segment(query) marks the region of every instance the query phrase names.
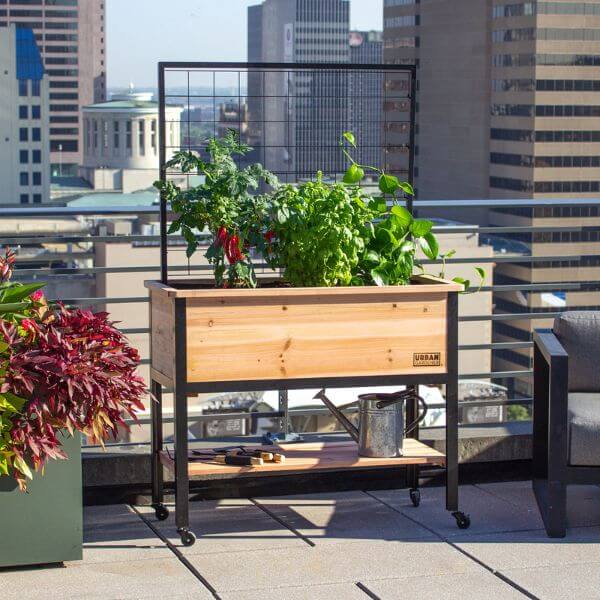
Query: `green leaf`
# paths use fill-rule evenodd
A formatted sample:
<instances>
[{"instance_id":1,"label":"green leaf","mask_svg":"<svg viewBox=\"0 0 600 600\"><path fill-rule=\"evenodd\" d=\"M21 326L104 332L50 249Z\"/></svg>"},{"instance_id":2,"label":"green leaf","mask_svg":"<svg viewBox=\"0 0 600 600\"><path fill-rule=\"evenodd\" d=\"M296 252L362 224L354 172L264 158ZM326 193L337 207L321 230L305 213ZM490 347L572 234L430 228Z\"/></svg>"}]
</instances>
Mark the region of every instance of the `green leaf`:
<instances>
[{"instance_id":1,"label":"green leaf","mask_svg":"<svg viewBox=\"0 0 600 600\"><path fill-rule=\"evenodd\" d=\"M380 254L377 252L373 250L368 250L370 251L367 251L364 257L365 260L370 262L379 263L381 260Z\"/></svg>"},{"instance_id":2,"label":"green leaf","mask_svg":"<svg viewBox=\"0 0 600 600\"><path fill-rule=\"evenodd\" d=\"M404 228L408 228L412 222L413 218L410 212L404 207L396 205L391 208L391 214L395 216L399 220L399 224Z\"/></svg>"},{"instance_id":3,"label":"green leaf","mask_svg":"<svg viewBox=\"0 0 600 600\"><path fill-rule=\"evenodd\" d=\"M369 209L375 213L380 216L386 213L388 209L386 200L382 197L373 198L369 204Z\"/></svg>"},{"instance_id":4,"label":"green leaf","mask_svg":"<svg viewBox=\"0 0 600 600\"><path fill-rule=\"evenodd\" d=\"M30 304L26 302L22 302L18 303L0 303L0 314L13 313L26 308L30 307Z\"/></svg>"},{"instance_id":5,"label":"green leaf","mask_svg":"<svg viewBox=\"0 0 600 600\"><path fill-rule=\"evenodd\" d=\"M422 237L427 234L432 230L433 224L431 221L425 220L414 220L410 226L410 230L414 237Z\"/></svg>"},{"instance_id":6,"label":"green leaf","mask_svg":"<svg viewBox=\"0 0 600 600\"><path fill-rule=\"evenodd\" d=\"M371 276L375 284L382 287L389 284L389 277L385 265L381 265L375 268L370 271Z\"/></svg>"},{"instance_id":7,"label":"green leaf","mask_svg":"<svg viewBox=\"0 0 600 600\"><path fill-rule=\"evenodd\" d=\"M19 302L27 298L33 293L41 288L45 287L46 283L33 283L35 284L18 285L14 285L11 287L4 290L0 297L0 302L5 303L12 303Z\"/></svg>"},{"instance_id":8,"label":"green leaf","mask_svg":"<svg viewBox=\"0 0 600 600\"><path fill-rule=\"evenodd\" d=\"M23 459L18 456L14 456L14 465L17 469L19 471L23 474L29 479L33 479L33 475L29 467Z\"/></svg>"},{"instance_id":9,"label":"green leaf","mask_svg":"<svg viewBox=\"0 0 600 600\"><path fill-rule=\"evenodd\" d=\"M400 252L405 253L410 253L415 251L416 247L413 241L408 240L404 242L403 242L400 247Z\"/></svg>"},{"instance_id":10,"label":"green leaf","mask_svg":"<svg viewBox=\"0 0 600 600\"><path fill-rule=\"evenodd\" d=\"M407 182L399 182L399 188L407 195L414 196L414 190L412 186L412 185Z\"/></svg>"},{"instance_id":11,"label":"green leaf","mask_svg":"<svg viewBox=\"0 0 600 600\"><path fill-rule=\"evenodd\" d=\"M394 194L401 186L398 178L392 175L382 174L379 179L379 188L383 194Z\"/></svg>"},{"instance_id":12,"label":"green leaf","mask_svg":"<svg viewBox=\"0 0 600 600\"><path fill-rule=\"evenodd\" d=\"M344 176L343 182L347 184L356 184L360 182L364 177L364 170L354 163L349 167Z\"/></svg>"},{"instance_id":13,"label":"green leaf","mask_svg":"<svg viewBox=\"0 0 600 600\"><path fill-rule=\"evenodd\" d=\"M484 269L480 267L475 267L475 270L478 274L481 280L484 281L486 277L486 273Z\"/></svg>"},{"instance_id":14,"label":"green leaf","mask_svg":"<svg viewBox=\"0 0 600 600\"><path fill-rule=\"evenodd\" d=\"M419 244L424 253L429 259L434 260L438 257L439 251L439 245L437 239L431 232L418 239Z\"/></svg>"},{"instance_id":15,"label":"green leaf","mask_svg":"<svg viewBox=\"0 0 600 600\"><path fill-rule=\"evenodd\" d=\"M343 133L343 137L353 148L357 148L355 136L352 132L347 131Z\"/></svg>"},{"instance_id":16,"label":"green leaf","mask_svg":"<svg viewBox=\"0 0 600 600\"><path fill-rule=\"evenodd\" d=\"M470 288L470 281L466 279L460 277L456 277L452 279L452 281L459 284L464 286L463 287L465 292Z\"/></svg>"}]
</instances>

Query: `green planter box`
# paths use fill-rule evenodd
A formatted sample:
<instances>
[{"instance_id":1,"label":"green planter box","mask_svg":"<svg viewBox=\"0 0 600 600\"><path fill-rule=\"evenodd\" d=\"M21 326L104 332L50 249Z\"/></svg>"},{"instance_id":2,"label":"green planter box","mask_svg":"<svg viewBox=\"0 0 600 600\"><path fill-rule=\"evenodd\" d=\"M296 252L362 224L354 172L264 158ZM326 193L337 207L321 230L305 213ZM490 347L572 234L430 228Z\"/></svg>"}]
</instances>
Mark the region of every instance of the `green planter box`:
<instances>
[{"instance_id":1,"label":"green planter box","mask_svg":"<svg viewBox=\"0 0 600 600\"><path fill-rule=\"evenodd\" d=\"M33 481L29 482L27 494L20 492L12 478L0 477L0 567L12 567L53 563L57 563L82 559L82 476L80 435L71 438L65 434L63 443L70 460L50 461L45 470L45 476L35 474Z\"/></svg>"}]
</instances>

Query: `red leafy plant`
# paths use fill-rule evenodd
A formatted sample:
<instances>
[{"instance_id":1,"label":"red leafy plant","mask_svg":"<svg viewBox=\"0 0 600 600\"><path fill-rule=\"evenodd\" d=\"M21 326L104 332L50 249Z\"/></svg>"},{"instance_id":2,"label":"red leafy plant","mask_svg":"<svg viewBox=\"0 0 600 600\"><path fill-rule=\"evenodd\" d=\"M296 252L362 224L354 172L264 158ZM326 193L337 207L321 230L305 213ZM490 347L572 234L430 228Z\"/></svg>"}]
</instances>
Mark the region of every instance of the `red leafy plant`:
<instances>
[{"instance_id":1,"label":"red leafy plant","mask_svg":"<svg viewBox=\"0 0 600 600\"><path fill-rule=\"evenodd\" d=\"M18 313L2 311L2 300L0 294L0 475L13 475L23 490L35 471L42 471L48 460L66 458L60 442L59 432L66 430L73 434L79 431L101 445L111 435L116 437L119 427L126 427L125 417L136 418L136 411L143 409L142 400L146 394L146 385L136 371L141 359L138 353L109 319L108 314L68 308L59 303L49 305L37 289L20 302L25 305ZM18 284L10 284L5 289L26 288Z\"/></svg>"}]
</instances>

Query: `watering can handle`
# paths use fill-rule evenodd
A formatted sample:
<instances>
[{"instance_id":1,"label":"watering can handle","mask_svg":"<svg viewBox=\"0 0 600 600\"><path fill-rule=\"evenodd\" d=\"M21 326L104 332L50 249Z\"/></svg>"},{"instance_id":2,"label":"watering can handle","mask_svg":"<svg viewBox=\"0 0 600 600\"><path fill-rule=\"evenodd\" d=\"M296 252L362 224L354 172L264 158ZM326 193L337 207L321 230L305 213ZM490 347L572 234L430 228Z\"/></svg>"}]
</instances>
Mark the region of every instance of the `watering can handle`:
<instances>
[{"instance_id":1,"label":"watering can handle","mask_svg":"<svg viewBox=\"0 0 600 600\"><path fill-rule=\"evenodd\" d=\"M412 422L405 427L404 435L406 436L416 428L425 418L428 412L428 408L426 403L424 399L420 396L416 394L411 394L411 398L416 398L422 409L421 415Z\"/></svg>"}]
</instances>

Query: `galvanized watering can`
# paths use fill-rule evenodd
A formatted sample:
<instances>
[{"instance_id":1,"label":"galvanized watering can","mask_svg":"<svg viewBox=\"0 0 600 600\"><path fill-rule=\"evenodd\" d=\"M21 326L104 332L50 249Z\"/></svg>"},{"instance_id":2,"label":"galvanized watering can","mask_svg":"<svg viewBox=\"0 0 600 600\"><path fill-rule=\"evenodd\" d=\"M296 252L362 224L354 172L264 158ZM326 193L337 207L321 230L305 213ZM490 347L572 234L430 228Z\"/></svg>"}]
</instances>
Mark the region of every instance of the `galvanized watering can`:
<instances>
[{"instance_id":1,"label":"galvanized watering can","mask_svg":"<svg viewBox=\"0 0 600 600\"><path fill-rule=\"evenodd\" d=\"M337 408L325 394L325 390L321 390L315 397L322 401L343 427L358 444L358 452L360 456L379 458L396 457L403 455L403 438L423 421L427 413L427 406L425 402L412 387L402 391L394 393L376 393L359 395L359 424L358 428ZM405 428L404 421L404 401L409 400L413 401L417 399L422 413L416 419Z\"/></svg>"}]
</instances>

